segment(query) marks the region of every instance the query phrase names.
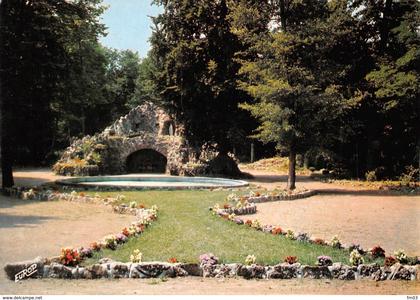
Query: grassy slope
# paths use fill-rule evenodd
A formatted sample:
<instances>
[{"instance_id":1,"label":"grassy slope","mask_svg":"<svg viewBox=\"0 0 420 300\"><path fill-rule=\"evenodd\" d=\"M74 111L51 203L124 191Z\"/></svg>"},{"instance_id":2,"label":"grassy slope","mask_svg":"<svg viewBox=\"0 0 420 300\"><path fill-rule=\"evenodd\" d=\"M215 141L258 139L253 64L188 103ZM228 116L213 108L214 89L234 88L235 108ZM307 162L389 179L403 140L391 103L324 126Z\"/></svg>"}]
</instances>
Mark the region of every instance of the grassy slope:
<instances>
[{"instance_id":1,"label":"grassy slope","mask_svg":"<svg viewBox=\"0 0 420 300\"><path fill-rule=\"evenodd\" d=\"M229 222L211 214L207 208L217 203L223 203L228 192L218 191L145 191L143 192L123 192L126 197L125 202L133 201L144 204L148 207L154 204L159 206L158 219L142 235L136 238L132 238L125 244L119 247L117 251L105 250L86 262L91 263L102 257L109 257L122 261L129 261L130 255L134 249L140 249L143 254L143 261L166 261L173 256L183 262L197 262L200 254L208 252L212 252L224 262L243 262L246 256L250 254L256 255L258 263L273 264L283 260L285 256L292 255L298 256L300 262L306 264L314 264L318 255L329 255L336 261L348 263L348 252L325 246L320 246L288 240L282 236L276 236L261 232ZM102 194L107 195L117 194L108 192Z\"/></svg>"},{"instance_id":2,"label":"grassy slope","mask_svg":"<svg viewBox=\"0 0 420 300\"><path fill-rule=\"evenodd\" d=\"M254 170L274 172L284 174L288 174L288 169L289 163L287 157L274 157L272 158L261 159L252 163L245 163L240 165L240 169L246 172L248 170ZM312 173L309 170L303 167L296 166L296 173L299 175L308 175Z\"/></svg>"}]
</instances>

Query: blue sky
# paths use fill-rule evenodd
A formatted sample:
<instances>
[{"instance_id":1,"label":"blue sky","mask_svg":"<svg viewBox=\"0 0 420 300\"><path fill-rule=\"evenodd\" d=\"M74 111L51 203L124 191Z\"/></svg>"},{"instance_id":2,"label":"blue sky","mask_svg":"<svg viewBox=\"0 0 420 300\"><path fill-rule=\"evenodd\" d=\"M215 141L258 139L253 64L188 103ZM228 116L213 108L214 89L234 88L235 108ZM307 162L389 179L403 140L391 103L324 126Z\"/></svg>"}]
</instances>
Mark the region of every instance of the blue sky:
<instances>
[{"instance_id":1,"label":"blue sky","mask_svg":"<svg viewBox=\"0 0 420 300\"><path fill-rule=\"evenodd\" d=\"M150 47L148 40L151 34L151 28L152 22L148 16L157 16L162 10L161 8L150 4L152 0L104 0L103 3L110 6L103 16L103 22L108 28L108 36L101 38L101 43L106 46L118 49L128 49L138 51L141 57L145 57Z\"/></svg>"}]
</instances>

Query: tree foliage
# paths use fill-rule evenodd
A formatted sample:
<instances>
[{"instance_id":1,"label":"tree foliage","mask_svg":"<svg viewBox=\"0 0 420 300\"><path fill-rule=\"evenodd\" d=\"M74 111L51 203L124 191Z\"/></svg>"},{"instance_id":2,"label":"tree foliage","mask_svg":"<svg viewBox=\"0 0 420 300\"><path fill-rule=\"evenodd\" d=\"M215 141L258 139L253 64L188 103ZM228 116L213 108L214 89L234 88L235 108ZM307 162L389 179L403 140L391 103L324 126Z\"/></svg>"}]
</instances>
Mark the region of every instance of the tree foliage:
<instances>
[{"instance_id":1,"label":"tree foliage","mask_svg":"<svg viewBox=\"0 0 420 300\"><path fill-rule=\"evenodd\" d=\"M235 35L231 32L229 17L230 7L227 0L215 1L172 0L168 1L155 1L155 3L163 6L164 12L154 19L155 27L151 40L152 46L151 55L156 67L156 74L153 81L160 94L161 104L176 114L179 119L185 123L186 131L190 141L197 145L207 142L217 142L221 151L231 150L235 143L235 139L230 139L234 132L240 134L249 127L250 120L246 114L238 110L238 103L247 99L246 94L240 91L236 84L236 74L239 69L239 65L234 58L235 53L241 50L241 45Z\"/></svg>"}]
</instances>

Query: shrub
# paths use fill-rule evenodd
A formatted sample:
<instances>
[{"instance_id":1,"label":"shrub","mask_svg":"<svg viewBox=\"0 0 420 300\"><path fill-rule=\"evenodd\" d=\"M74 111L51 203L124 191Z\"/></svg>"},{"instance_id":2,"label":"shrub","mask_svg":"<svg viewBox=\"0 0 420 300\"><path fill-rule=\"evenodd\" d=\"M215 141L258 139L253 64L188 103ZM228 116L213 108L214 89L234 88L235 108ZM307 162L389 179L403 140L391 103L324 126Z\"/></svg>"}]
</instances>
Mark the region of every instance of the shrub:
<instances>
[{"instance_id":1,"label":"shrub","mask_svg":"<svg viewBox=\"0 0 420 300\"><path fill-rule=\"evenodd\" d=\"M199 260L201 265L214 265L218 263L219 259L212 253L206 253L199 256Z\"/></svg>"},{"instance_id":2,"label":"shrub","mask_svg":"<svg viewBox=\"0 0 420 300\"><path fill-rule=\"evenodd\" d=\"M253 255L248 255L245 259L245 265L249 265L247 266L254 264L255 264L256 260L256 257Z\"/></svg>"},{"instance_id":3,"label":"shrub","mask_svg":"<svg viewBox=\"0 0 420 300\"><path fill-rule=\"evenodd\" d=\"M109 248L110 249L115 250L117 246L116 237L113 235L109 235L104 237L104 243L105 247Z\"/></svg>"},{"instance_id":4,"label":"shrub","mask_svg":"<svg viewBox=\"0 0 420 300\"><path fill-rule=\"evenodd\" d=\"M127 237L129 237L131 234L129 230L127 229L129 228L124 228L121 233Z\"/></svg>"},{"instance_id":5,"label":"shrub","mask_svg":"<svg viewBox=\"0 0 420 300\"><path fill-rule=\"evenodd\" d=\"M307 242L309 241L309 237L307 233L299 233L296 238L297 241L302 242Z\"/></svg>"},{"instance_id":6,"label":"shrub","mask_svg":"<svg viewBox=\"0 0 420 300\"><path fill-rule=\"evenodd\" d=\"M140 263L142 260L142 254L139 249L135 249L130 256L130 261L133 263Z\"/></svg>"},{"instance_id":7,"label":"shrub","mask_svg":"<svg viewBox=\"0 0 420 300\"><path fill-rule=\"evenodd\" d=\"M342 245L341 244L340 239L339 241L338 236L335 236L332 238L330 243L333 248L335 248L340 249Z\"/></svg>"},{"instance_id":8,"label":"shrub","mask_svg":"<svg viewBox=\"0 0 420 300\"><path fill-rule=\"evenodd\" d=\"M129 203L129 207L132 208L136 208L137 207L137 203L134 201L133 201Z\"/></svg>"},{"instance_id":9,"label":"shrub","mask_svg":"<svg viewBox=\"0 0 420 300\"><path fill-rule=\"evenodd\" d=\"M366 180L372 182L377 180L377 176L375 171L373 170L371 171L369 171L365 173L365 176Z\"/></svg>"},{"instance_id":10,"label":"shrub","mask_svg":"<svg viewBox=\"0 0 420 300\"><path fill-rule=\"evenodd\" d=\"M396 258L392 256L389 256L385 258L384 265L389 267L395 264L396 262L397 264L397 260Z\"/></svg>"},{"instance_id":11,"label":"shrub","mask_svg":"<svg viewBox=\"0 0 420 300\"><path fill-rule=\"evenodd\" d=\"M118 244L126 243L125 242L127 241L127 237L126 235L122 233L118 233L117 235L116 233L115 240Z\"/></svg>"},{"instance_id":12,"label":"shrub","mask_svg":"<svg viewBox=\"0 0 420 300\"><path fill-rule=\"evenodd\" d=\"M93 253L92 249L90 248L84 248L82 247L79 252L80 256L81 257L83 258L88 257L86 258L92 257Z\"/></svg>"},{"instance_id":13,"label":"shrub","mask_svg":"<svg viewBox=\"0 0 420 300\"><path fill-rule=\"evenodd\" d=\"M274 227L271 231L272 234L277 235L282 234L283 231L281 227L275 226L277 227Z\"/></svg>"},{"instance_id":14,"label":"shrub","mask_svg":"<svg viewBox=\"0 0 420 300\"><path fill-rule=\"evenodd\" d=\"M370 252L373 258L378 258L385 257L385 250L378 245L376 246L374 246L371 250L370 248Z\"/></svg>"},{"instance_id":15,"label":"shrub","mask_svg":"<svg viewBox=\"0 0 420 300\"><path fill-rule=\"evenodd\" d=\"M52 169L55 174L67 176L94 176L99 174L99 167L96 165L90 165L84 160L79 160L81 159L77 160L72 160L65 162L58 162L54 165Z\"/></svg>"},{"instance_id":16,"label":"shrub","mask_svg":"<svg viewBox=\"0 0 420 300\"><path fill-rule=\"evenodd\" d=\"M99 251L101 250L101 246L100 244L96 242L92 242L90 245L90 248L94 251Z\"/></svg>"},{"instance_id":17,"label":"shrub","mask_svg":"<svg viewBox=\"0 0 420 300\"><path fill-rule=\"evenodd\" d=\"M63 265L72 266L73 266L77 265L80 261L80 256L77 250L76 249L68 248L62 248L61 251L60 260Z\"/></svg>"},{"instance_id":18,"label":"shrub","mask_svg":"<svg viewBox=\"0 0 420 300\"><path fill-rule=\"evenodd\" d=\"M297 263L298 259L297 256L287 256L284 260L284 262L289 263L287 264L292 264Z\"/></svg>"},{"instance_id":19,"label":"shrub","mask_svg":"<svg viewBox=\"0 0 420 300\"><path fill-rule=\"evenodd\" d=\"M326 245L326 243L323 239L319 238L317 238L313 240L313 243L317 245Z\"/></svg>"},{"instance_id":20,"label":"shrub","mask_svg":"<svg viewBox=\"0 0 420 300\"><path fill-rule=\"evenodd\" d=\"M349 247L349 251L352 252L350 251L356 250L361 254L363 255L367 252L358 244L352 243Z\"/></svg>"},{"instance_id":21,"label":"shrub","mask_svg":"<svg viewBox=\"0 0 420 300\"><path fill-rule=\"evenodd\" d=\"M364 263L364 259L362 255L356 250L353 250L350 254L350 256L349 261L352 265L357 266Z\"/></svg>"},{"instance_id":22,"label":"shrub","mask_svg":"<svg viewBox=\"0 0 420 300\"><path fill-rule=\"evenodd\" d=\"M288 229L285 235L286 238L293 240L295 239L295 236L293 231L289 229L289 231Z\"/></svg>"},{"instance_id":23,"label":"shrub","mask_svg":"<svg viewBox=\"0 0 420 300\"><path fill-rule=\"evenodd\" d=\"M407 255L406 255L404 250L400 249L394 252L394 254L395 258L401 263L407 263L408 259Z\"/></svg>"},{"instance_id":24,"label":"shrub","mask_svg":"<svg viewBox=\"0 0 420 300\"><path fill-rule=\"evenodd\" d=\"M327 256L318 256L317 258L317 262L318 266L331 266L333 264L332 261L331 257Z\"/></svg>"},{"instance_id":25,"label":"shrub","mask_svg":"<svg viewBox=\"0 0 420 300\"><path fill-rule=\"evenodd\" d=\"M400 175L399 179L402 185L409 186L411 182L415 182L417 179L418 174L420 171L420 169L416 168L415 168L412 166L407 166L406 168L406 172Z\"/></svg>"},{"instance_id":26,"label":"shrub","mask_svg":"<svg viewBox=\"0 0 420 300\"><path fill-rule=\"evenodd\" d=\"M251 227L257 229L257 230L261 230L262 228L261 224L258 219L254 219L251 224Z\"/></svg>"}]
</instances>

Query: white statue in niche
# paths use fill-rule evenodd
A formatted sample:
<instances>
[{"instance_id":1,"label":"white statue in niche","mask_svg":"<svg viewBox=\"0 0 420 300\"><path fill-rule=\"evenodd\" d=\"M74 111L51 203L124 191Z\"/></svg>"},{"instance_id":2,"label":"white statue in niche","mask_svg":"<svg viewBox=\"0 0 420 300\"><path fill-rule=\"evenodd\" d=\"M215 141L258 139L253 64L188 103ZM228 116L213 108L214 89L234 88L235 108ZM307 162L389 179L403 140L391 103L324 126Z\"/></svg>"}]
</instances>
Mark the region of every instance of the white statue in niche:
<instances>
[{"instance_id":1,"label":"white statue in niche","mask_svg":"<svg viewBox=\"0 0 420 300\"><path fill-rule=\"evenodd\" d=\"M174 129L172 124L170 124L169 127L169 135L172 136L174 135Z\"/></svg>"}]
</instances>

